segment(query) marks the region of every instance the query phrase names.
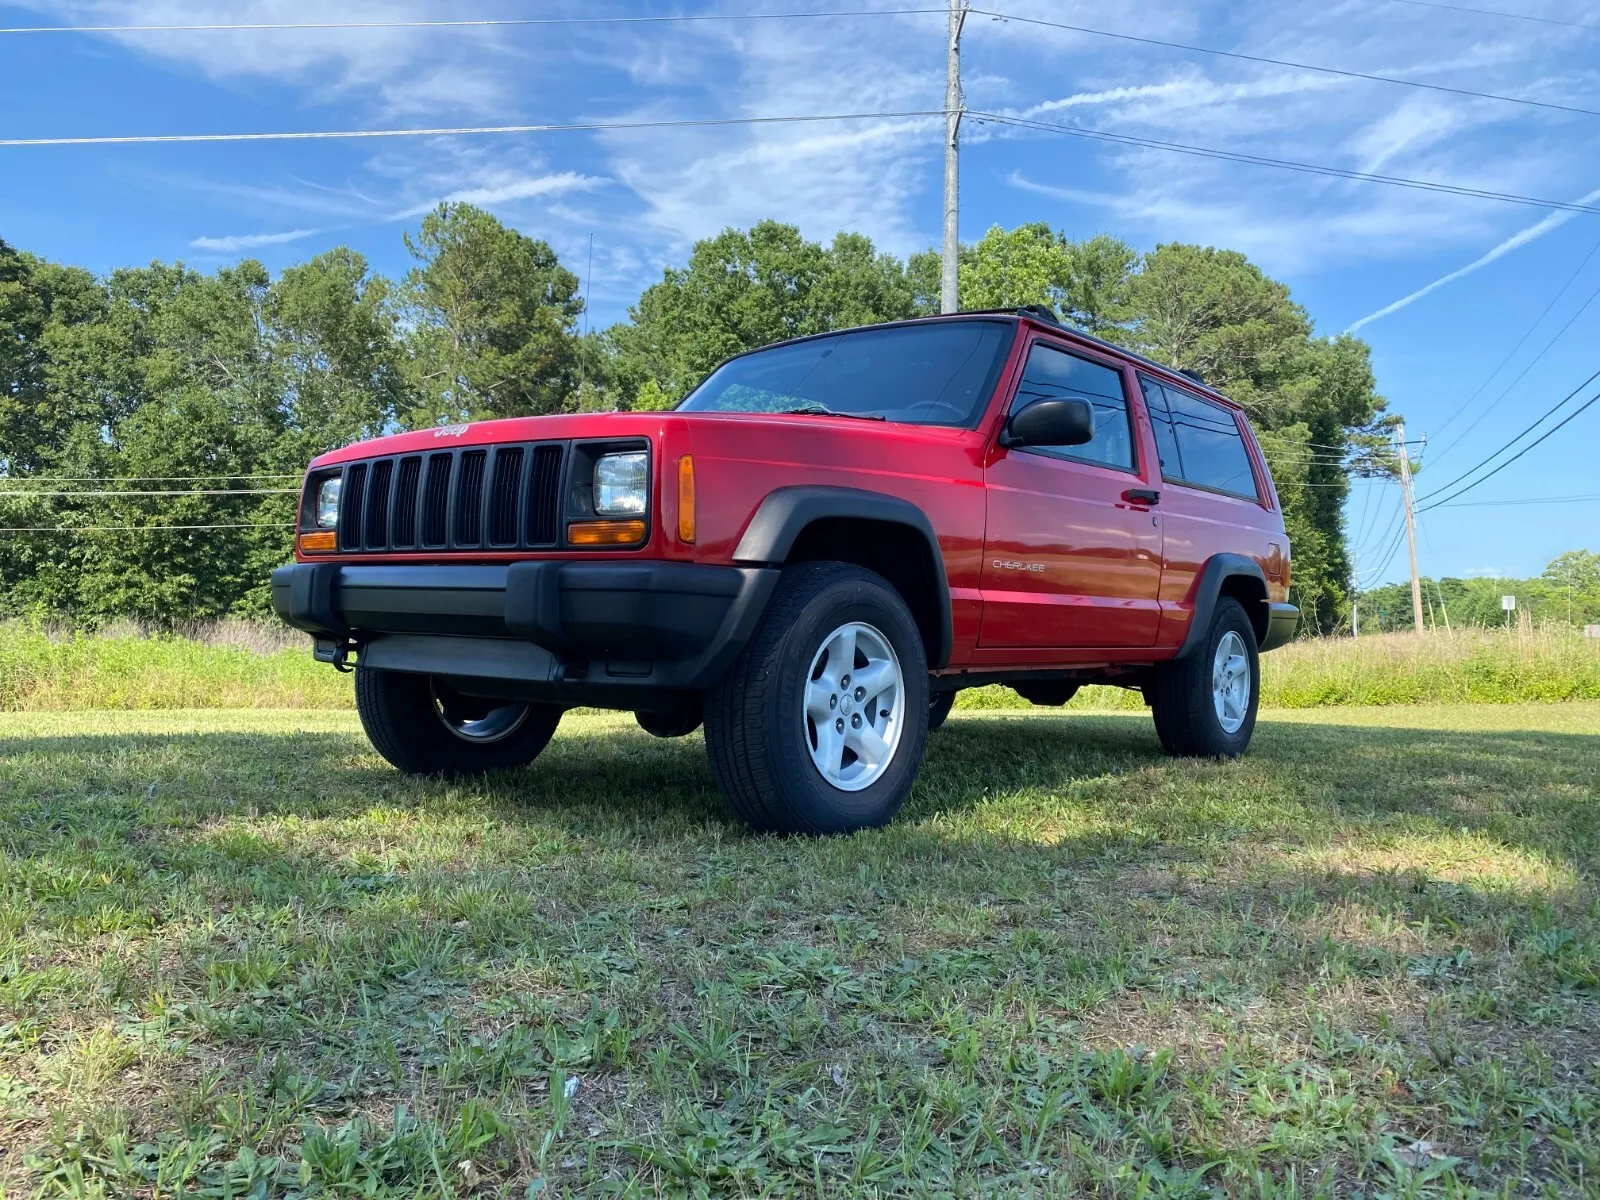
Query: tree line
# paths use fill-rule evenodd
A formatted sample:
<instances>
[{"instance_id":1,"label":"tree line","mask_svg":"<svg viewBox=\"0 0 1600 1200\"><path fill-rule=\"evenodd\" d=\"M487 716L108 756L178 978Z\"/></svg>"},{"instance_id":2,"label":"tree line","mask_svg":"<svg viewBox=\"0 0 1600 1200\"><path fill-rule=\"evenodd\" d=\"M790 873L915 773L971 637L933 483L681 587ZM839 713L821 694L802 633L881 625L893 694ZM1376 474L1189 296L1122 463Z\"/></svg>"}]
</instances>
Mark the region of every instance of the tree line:
<instances>
[{"instance_id":1,"label":"tree line","mask_svg":"<svg viewBox=\"0 0 1600 1200\"><path fill-rule=\"evenodd\" d=\"M1535 624L1600 625L1600 553L1576 549L1553 558L1539 576L1523 579L1498 577L1421 579L1426 628L1498 627L1525 618ZM1408 580L1364 591L1359 598L1359 627L1362 632L1408 631L1414 628L1411 586ZM1502 597L1514 596L1516 608L1508 615L1502 604Z\"/></svg>"},{"instance_id":2,"label":"tree line","mask_svg":"<svg viewBox=\"0 0 1600 1200\"><path fill-rule=\"evenodd\" d=\"M442 423L555 412L670 408L726 356L781 339L937 311L939 257L933 250L902 260L852 232L821 245L791 226L768 221L703 240L640 295L623 322L582 335L580 282L549 247L468 204L444 204L404 236L413 267L398 281L374 272L361 254L341 246L274 275L253 259L207 273L173 262L118 269L104 276L39 258L0 241L0 529L0 613L61 615L86 624L122 616L160 622L268 612L267 573L290 556L295 478L312 455L366 436ZM989 233L961 249L961 302L964 309L1046 305L1066 323L1201 376L1242 403L1263 437L1294 549L1294 589L1309 629L1333 630L1349 620L1349 568L1341 512L1352 472L1385 473L1385 412L1364 342L1348 336L1322 337L1286 288L1237 252L1170 243L1143 254L1107 235L1076 241L1042 223Z\"/></svg>"}]
</instances>

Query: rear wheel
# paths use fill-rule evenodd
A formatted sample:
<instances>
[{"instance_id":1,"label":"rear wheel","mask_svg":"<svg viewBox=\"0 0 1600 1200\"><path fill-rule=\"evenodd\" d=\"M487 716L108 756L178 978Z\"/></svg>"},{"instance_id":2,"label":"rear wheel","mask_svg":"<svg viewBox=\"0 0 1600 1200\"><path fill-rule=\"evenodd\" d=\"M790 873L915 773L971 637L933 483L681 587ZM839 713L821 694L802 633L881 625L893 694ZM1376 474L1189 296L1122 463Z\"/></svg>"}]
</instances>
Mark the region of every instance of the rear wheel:
<instances>
[{"instance_id":1,"label":"rear wheel","mask_svg":"<svg viewBox=\"0 0 1600 1200\"><path fill-rule=\"evenodd\" d=\"M839 563L803 563L786 568L757 630L724 679L710 693L706 708L706 746L718 785L736 813L757 830L819 834L842 833L889 822L907 799L922 757L929 712L927 666L919 632L902 598L885 579L860 567Z\"/></svg>"},{"instance_id":2,"label":"rear wheel","mask_svg":"<svg viewBox=\"0 0 1600 1200\"><path fill-rule=\"evenodd\" d=\"M1244 752L1253 734L1259 700L1259 662L1254 630L1242 605L1230 596L1218 600L1206 639L1190 657L1158 667L1147 691L1158 735L1165 750L1172 755L1223 758L1235 757Z\"/></svg>"},{"instance_id":3,"label":"rear wheel","mask_svg":"<svg viewBox=\"0 0 1600 1200\"><path fill-rule=\"evenodd\" d=\"M401 771L414 774L468 774L519 766L532 762L550 741L563 713L555 706L467 696L433 677L408 673L357 668L355 685L357 707L364 729L377 752Z\"/></svg>"}]
</instances>

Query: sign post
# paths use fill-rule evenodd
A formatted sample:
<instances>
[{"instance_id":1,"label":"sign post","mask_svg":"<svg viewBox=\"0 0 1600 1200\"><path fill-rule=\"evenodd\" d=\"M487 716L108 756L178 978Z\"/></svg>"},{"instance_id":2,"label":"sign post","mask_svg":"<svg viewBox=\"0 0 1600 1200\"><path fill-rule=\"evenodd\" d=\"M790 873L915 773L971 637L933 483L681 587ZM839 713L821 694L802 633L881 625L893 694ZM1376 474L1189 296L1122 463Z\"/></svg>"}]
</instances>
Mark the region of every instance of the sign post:
<instances>
[{"instance_id":1,"label":"sign post","mask_svg":"<svg viewBox=\"0 0 1600 1200\"><path fill-rule=\"evenodd\" d=\"M1511 621L1511 615L1516 607L1516 599L1515 595L1503 595L1501 598L1501 605L1506 614L1506 625L1509 630Z\"/></svg>"}]
</instances>

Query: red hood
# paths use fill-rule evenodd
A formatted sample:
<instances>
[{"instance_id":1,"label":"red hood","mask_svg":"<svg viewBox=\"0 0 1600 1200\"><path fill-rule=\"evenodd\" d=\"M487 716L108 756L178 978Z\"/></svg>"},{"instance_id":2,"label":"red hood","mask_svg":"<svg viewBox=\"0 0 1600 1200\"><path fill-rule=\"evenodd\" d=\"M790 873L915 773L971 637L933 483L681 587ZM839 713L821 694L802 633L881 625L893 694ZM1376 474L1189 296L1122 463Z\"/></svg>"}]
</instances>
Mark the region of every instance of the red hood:
<instances>
[{"instance_id":1,"label":"red hood","mask_svg":"<svg viewBox=\"0 0 1600 1200\"><path fill-rule=\"evenodd\" d=\"M658 438L666 422L681 419L668 412L640 412L636 413L582 413L510 418L438 427L365 440L325 453L312 461L313 468L382 455L411 453L462 446L576 438L643 436Z\"/></svg>"}]
</instances>

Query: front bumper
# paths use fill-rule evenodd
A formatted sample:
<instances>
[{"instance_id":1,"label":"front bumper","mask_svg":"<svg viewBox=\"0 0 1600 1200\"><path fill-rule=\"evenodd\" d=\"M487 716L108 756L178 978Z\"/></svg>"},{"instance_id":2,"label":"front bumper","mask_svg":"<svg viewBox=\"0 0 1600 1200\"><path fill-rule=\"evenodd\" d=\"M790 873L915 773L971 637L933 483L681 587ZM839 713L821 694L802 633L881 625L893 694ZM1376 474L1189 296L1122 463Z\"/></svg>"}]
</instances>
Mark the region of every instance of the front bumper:
<instances>
[{"instance_id":1,"label":"front bumper","mask_svg":"<svg viewBox=\"0 0 1600 1200\"><path fill-rule=\"evenodd\" d=\"M466 691L564 703L628 707L666 691L698 692L716 682L747 642L778 579L778 570L660 562L600 563L542 560L496 566L436 564L387 566L341 563L297 563L277 569L272 576L273 606L282 619L317 639L317 657L335 662L354 644L359 665L442 676Z\"/></svg>"}]
</instances>

